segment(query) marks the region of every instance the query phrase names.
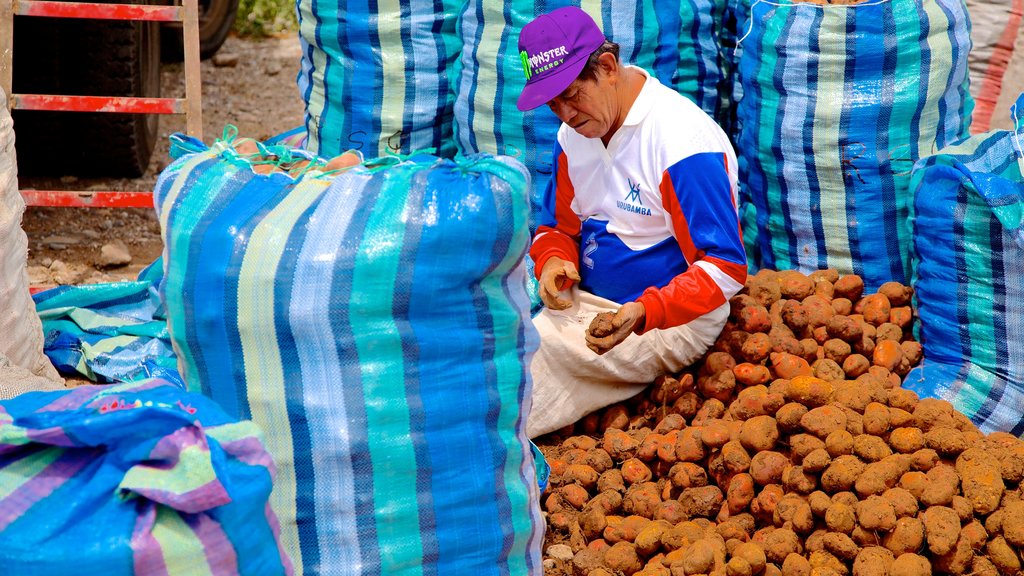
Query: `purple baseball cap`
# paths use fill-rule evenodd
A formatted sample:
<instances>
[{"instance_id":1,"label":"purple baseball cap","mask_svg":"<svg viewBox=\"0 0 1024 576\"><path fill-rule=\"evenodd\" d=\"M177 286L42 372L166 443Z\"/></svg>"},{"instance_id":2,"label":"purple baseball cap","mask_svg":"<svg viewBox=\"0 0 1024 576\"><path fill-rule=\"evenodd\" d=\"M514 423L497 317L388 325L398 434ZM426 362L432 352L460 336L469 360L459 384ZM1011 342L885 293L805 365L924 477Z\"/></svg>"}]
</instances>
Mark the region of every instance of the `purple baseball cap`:
<instances>
[{"instance_id":1,"label":"purple baseball cap","mask_svg":"<svg viewBox=\"0 0 1024 576\"><path fill-rule=\"evenodd\" d=\"M518 42L518 46L526 80L526 84L517 101L517 108L521 111L532 110L546 103L564 91L578 76L585 66L590 55L601 46L606 37L591 17L579 8L570 6L557 9L536 18L522 28Z\"/></svg>"}]
</instances>

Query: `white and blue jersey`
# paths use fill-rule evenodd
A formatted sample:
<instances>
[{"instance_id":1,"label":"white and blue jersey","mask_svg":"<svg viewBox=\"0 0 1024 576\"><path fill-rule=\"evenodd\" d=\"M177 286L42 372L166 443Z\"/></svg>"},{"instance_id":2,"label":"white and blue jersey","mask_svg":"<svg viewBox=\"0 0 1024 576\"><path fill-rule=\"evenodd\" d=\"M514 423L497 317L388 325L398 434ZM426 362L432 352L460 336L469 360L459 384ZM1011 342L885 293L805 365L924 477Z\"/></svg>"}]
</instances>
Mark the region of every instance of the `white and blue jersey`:
<instances>
[{"instance_id":1,"label":"white and blue jersey","mask_svg":"<svg viewBox=\"0 0 1024 576\"><path fill-rule=\"evenodd\" d=\"M699 107L636 67L648 78L623 123L605 147L600 138L585 138L563 123L559 130L554 148L553 175L545 194L542 218L530 250L539 274L548 258L554 255L576 264L581 276L580 289L620 303L636 300L645 305L646 319L644 331L682 325L720 306L741 289L747 275L736 205L736 158L724 132Z\"/></svg>"}]
</instances>

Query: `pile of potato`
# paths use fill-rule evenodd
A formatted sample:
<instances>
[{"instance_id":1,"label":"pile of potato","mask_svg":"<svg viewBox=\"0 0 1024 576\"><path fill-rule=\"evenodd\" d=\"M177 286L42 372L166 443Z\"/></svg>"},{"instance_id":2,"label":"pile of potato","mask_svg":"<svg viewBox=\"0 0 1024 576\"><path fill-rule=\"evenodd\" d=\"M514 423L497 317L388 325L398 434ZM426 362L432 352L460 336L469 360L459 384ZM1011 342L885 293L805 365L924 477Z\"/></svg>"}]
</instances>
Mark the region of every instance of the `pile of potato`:
<instances>
[{"instance_id":1,"label":"pile of potato","mask_svg":"<svg viewBox=\"0 0 1024 576\"><path fill-rule=\"evenodd\" d=\"M923 399L900 387L901 378L921 359L921 346L911 338L911 288L894 283L883 285L877 294L865 295L862 279L821 270L812 274L761 271L732 302L731 318L712 351L689 372L661 378L641 395L588 416L573 426L537 440L553 472L542 500L548 524L544 559L546 575L592 576L791 575L919 576L935 573L989 575L1021 573L1020 547L1024 545L1024 501L1019 486L1024 474L1024 443L1009 434L984 435L946 401Z\"/></svg>"}]
</instances>

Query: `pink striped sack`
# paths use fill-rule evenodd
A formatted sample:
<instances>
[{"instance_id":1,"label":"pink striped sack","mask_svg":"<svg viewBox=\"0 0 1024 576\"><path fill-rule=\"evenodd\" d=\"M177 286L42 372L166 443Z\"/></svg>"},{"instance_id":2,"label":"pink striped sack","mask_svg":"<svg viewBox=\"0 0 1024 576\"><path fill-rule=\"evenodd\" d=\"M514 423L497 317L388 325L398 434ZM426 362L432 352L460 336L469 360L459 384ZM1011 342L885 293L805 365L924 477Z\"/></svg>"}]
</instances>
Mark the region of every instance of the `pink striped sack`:
<instances>
[{"instance_id":1,"label":"pink striped sack","mask_svg":"<svg viewBox=\"0 0 1024 576\"><path fill-rule=\"evenodd\" d=\"M155 379L114 386L83 386L67 391L25 393L0 405L0 573L21 576L62 576L82 574L166 576L202 574L212 576L277 575L293 573L291 563L279 545L278 524L268 504L274 468L255 424L230 418L210 399L186 392L162 380Z\"/></svg>"}]
</instances>

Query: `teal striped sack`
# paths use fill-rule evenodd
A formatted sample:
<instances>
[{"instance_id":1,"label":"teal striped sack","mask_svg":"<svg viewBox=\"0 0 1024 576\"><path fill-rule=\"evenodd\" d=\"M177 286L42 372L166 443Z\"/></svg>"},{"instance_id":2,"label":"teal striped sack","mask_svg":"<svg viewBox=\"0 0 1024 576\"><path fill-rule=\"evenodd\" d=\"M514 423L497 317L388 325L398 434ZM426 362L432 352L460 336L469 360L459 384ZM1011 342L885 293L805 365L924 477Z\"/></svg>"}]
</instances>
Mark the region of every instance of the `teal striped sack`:
<instances>
[{"instance_id":1,"label":"teal striped sack","mask_svg":"<svg viewBox=\"0 0 1024 576\"><path fill-rule=\"evenodd\" d=\"M296 0L302 58L297 83L305 104L305 122L308 135L307 149L324 157L333 157L347 150L357 150L370 158L393 152L405 153L430 148L447 157L454 155L452 104L454 99L449 75L460 46L455 33L457 13L463 3L453 0L414 0L398 2Z\"/></svg>"},{"instance_id":2,"label":"teal striped sack","mask_svg":"<svg viewBox=\"0 0 1024 576\"><path fill-rule=\"evenodd\" d=\"M945 398L986 431L1024 432L1024 242L1024 94L1014 108L1014 130L994 131L964 139L917 163L911 180L915 195L913 219L914 239L914 286L920 319L919 337L924 349L924 363L909 374L904 384L921 395Z\"/></svg>"},{"instance_id":3,"label":"teal striped sack","mask_svg":"<svg viewBox=\"0 0 1024 576\"><path fill-rule=\"evenodd\" d=\"M739 71L742 93L738 110L740 179L756 211L757 243L761 267L810 271L829 267L862 276L869 292L888 281L909 282L911 238L909 223L910 175L914 161L966 135L973 104L967 90L967 54L970 47L969 24L963 0L871 0L854 6L758 0L740 21L745 28L739 42L741 49Z\"/></svg>"},{"instance_id":4,"label":"teal striped sack","mask_svg":"<svg viewBox=\"0 0 1024 576\"><path fill-rule=\"evenodd\" d=\"M156 186L156 202L166 247L165 295L171 335L189 389L203 391L232 414L251 419L265 430L269 449L279 467L271 502L282 523L281 538L301 574L539 574L543 527L534 462L524 429L531 389L528 366L538 341L530 319L523 258L528 247L528 176L522 165L512 159L483 156L452 161L426 155L382 158L331 176L313 173L296 180L284 174L258 175L222 141L210 149L183 155L162 174Z\"/></svg>"},{"instance_id":5,"label":"teal striped sack","mask_svg":"<svg viewBox=\"0 0 1024 576\"><path fill-rule=\"evenodd\" d=\"M517 46L521 28L540 14L569 5L579 6L594 18L607 37L620 44L622 61L640 66L696 103L714 117L721 105L718 94L721 77L715 13L725 0L646 0L638 1L612 0L554 1L544 2L473 0L466 3L458 19L458 34L463 47L455 71L455 135L459 152L466 154L481 152L509 155L521 159L533 176L535 208L539 208L542 193L551 176L554 139L560 123L547 106L528 112L520 112L514 105L526 82Z\"/></svg>"},{"instance_id":6,"label":"teal striped sack","mask_svg":"<svg viewBox=\"0 0 1024 576\"><path fill-rule=\"evenodd\" d=\"M276 576L293 573L291 562L278 543L278 523L268 503L275 469L255 424L231 418L215 403L200 395L187 393L159 378L126 384L103 386L87 385L64 391L27 393L0 403L0 566L3 574L14 576L66 576L70 574L102 574L106 576Z\"/></svg>"}]
</instances>

